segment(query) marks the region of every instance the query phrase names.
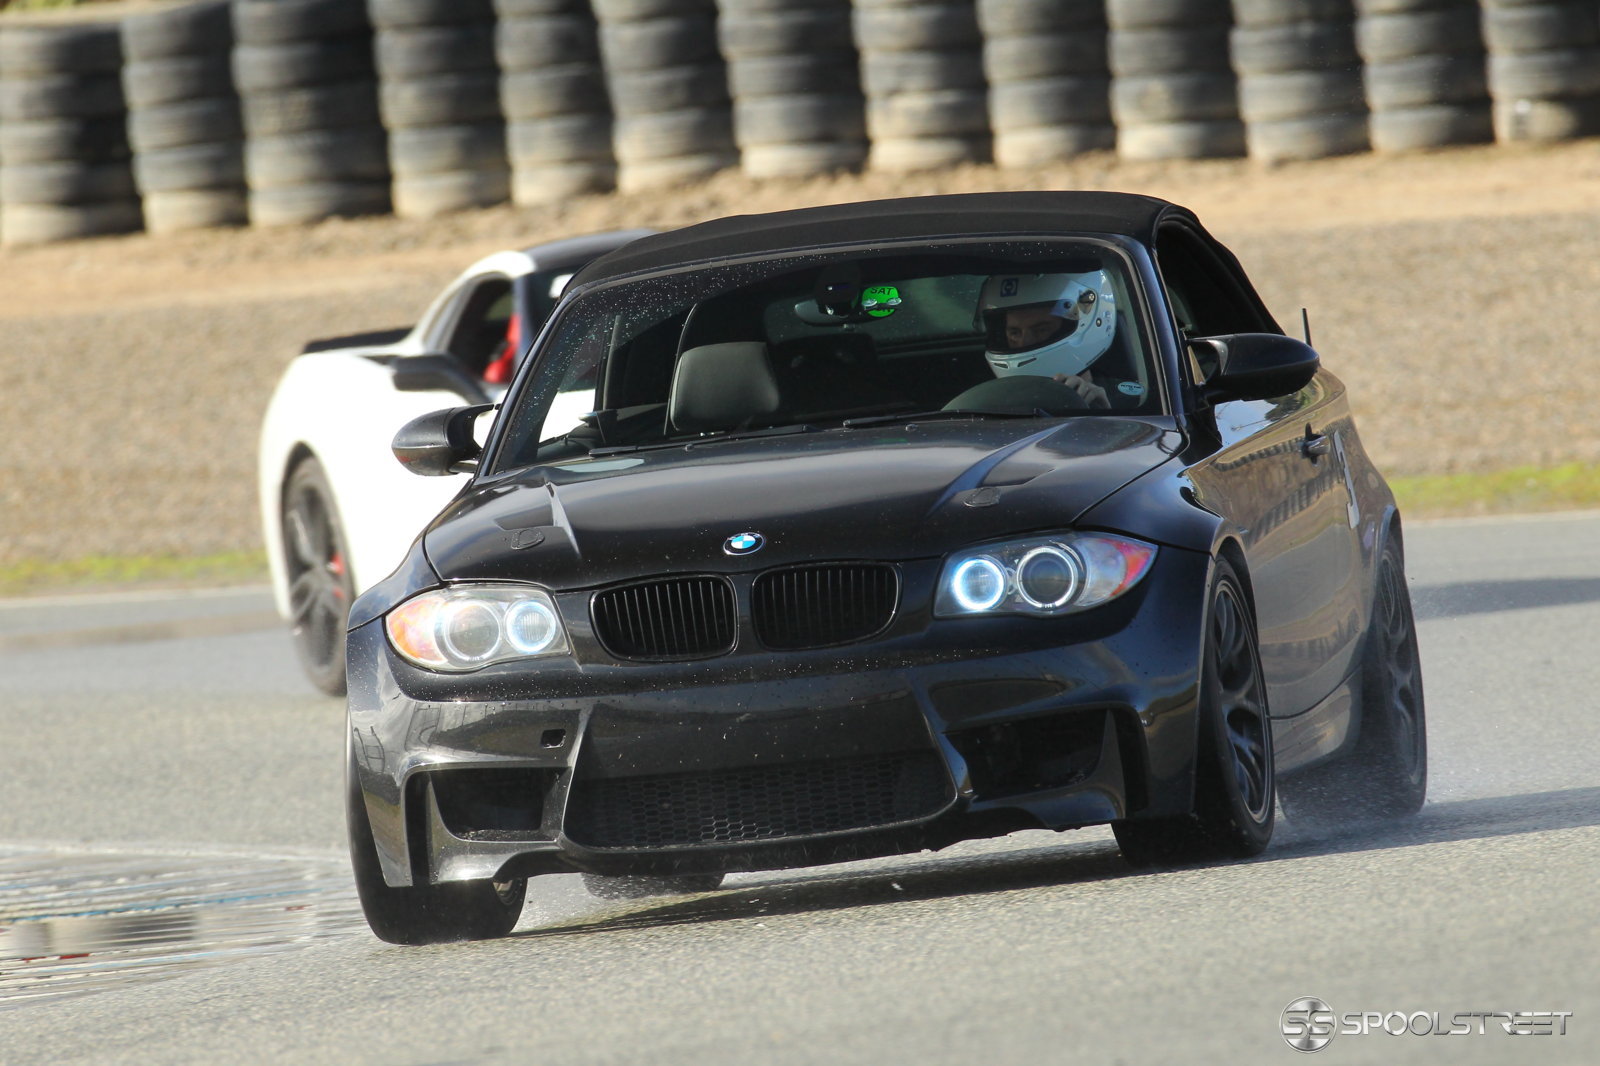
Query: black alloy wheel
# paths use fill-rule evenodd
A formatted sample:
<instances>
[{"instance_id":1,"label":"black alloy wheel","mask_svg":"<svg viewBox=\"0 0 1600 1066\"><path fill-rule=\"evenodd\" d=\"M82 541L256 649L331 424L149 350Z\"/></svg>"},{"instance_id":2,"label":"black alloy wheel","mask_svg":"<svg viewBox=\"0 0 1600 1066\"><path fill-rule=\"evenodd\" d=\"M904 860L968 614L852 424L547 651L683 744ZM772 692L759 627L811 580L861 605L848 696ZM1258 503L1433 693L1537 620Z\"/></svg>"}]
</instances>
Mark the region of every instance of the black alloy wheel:
<instances>
[{"instance_id":1,"label":"black alloy wheel","mask_svg":"<svg viewBox=\"0 0 1600 1066\"><path fill-rule=\"evenodd\" d=\"M659 896L682 895L713 891L721 886L724 875L720 874L665 876L610 876L585 873L581 876L584 886L593 897L608 900L632 900Z\"/></svg>"},{"instance_id":2,"label":"black alloy wheel","mask_svg":"<svg viewBox=\"0 0 1600 1066\"><path fill-rule=\"evenodd\" d=\"M1231 564L1218 559L1206 621L1204 658L1199 688L1194 808L1191 814L1167 819L1127 820L1113 823L1113 832L1126 859L1135 866L1245 858L1263 851L1274 831L1276 790L1270 721L1254 619L1243 587Z\"/></svg>"},{"instance_id":3,"label":"black alloy wheel","mask_svg":"<svg viewBox=\"0 0 1600 1066\"><path fill-rule=\"evenodd\" d=\"M499 938L511 932L521 915L527 887L527 878L475 880L403 887L389 887L383 876L366 807L352 764L347 779L347 825L353 874L364 915L374 934L388 943L416 945Z\"/></svg>"},{"instance_id":4,"label":"black alloy wheel","mask_svg":"<svg viewBox=\"0 0 1600 1066\"><path fill-rule=\"evenodd\" d=\"M1425 707L1420 657L1401 550L1392 539L1387 542L1377 566L1373 606L1361 664L1361 712L1357 740L1348 754L1285 780L1283 790L1285 813L1291 820L1328 828L1353 820L1390 820L1415 814L1424 803L1427 785L1427 749Z\"/></svg>"},{"instance_id":5,"label":"black alloy wheel","mask_svg":"<svg viewBox=\"0 0 1600 1066\"><path fill-rule=\"evenodd\" d=\"M354 593L345 540L326 476L316 459L306 458L295 467L285 487L282 517L283 559L289 587L290 625L295 649L308 679L320 690L336 697L346 692L345 661L346 624Z\"/></svg>"}]
</instances>

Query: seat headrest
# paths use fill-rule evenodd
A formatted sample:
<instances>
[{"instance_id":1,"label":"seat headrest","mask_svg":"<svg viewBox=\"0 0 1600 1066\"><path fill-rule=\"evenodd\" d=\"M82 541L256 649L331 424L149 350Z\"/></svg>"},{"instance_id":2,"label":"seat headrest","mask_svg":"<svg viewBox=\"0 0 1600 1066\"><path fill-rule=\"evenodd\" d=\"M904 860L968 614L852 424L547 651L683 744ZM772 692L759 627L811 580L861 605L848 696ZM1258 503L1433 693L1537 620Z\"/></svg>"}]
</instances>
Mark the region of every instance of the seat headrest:
<instances>
[{"instance_id":1,"label":"seat headrest","mask_svg":"<svg viewBox=\"0 0 1600 1066\"><path fill-rule=\"evenodd\" d=\"M701 432L736 429L777 411L780 404L780 395L765 343L741 341L702 345L684 351L677 361L669 402L669 416L673 427L680 431Z\"/></svg>"}]
</instances>

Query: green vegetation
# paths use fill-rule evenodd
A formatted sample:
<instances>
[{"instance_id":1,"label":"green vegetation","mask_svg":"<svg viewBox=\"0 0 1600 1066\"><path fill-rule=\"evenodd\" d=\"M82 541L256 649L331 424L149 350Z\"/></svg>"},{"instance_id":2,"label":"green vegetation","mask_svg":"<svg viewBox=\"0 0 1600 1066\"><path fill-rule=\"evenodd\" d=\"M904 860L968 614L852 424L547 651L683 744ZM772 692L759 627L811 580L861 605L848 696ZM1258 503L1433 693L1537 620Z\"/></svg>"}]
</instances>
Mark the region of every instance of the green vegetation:
<instances>
[{"instance_id":1,"label":"green vegetation","mask_svg":"<svg viewBox=\"0 0 1600 1066\"><path fill-rule=\"evenodd\" d=\"M222 586L265 582L268 574L265 552L251 551L188 557L170 556L95 556L63 561L27 561L0 565L0 595L11 596L57 591L87 591L101 588Z\"/></svg>"},{"instance_id":2,"label":"green vegetation","mask_svg":"<svg viewBox=\"0 0 1600 1066\"><path fill-rule=\"evenodd\" d=\"M1600 467L1582 463L1571 463L1551 468L1526 466L1491 472L1399 477L1389 479L1403 514L1411 518L1546 511L1600 507Z\"/></svg>"},{"instance_id":3,"label":"green vegetation","mask_svg":"<svg viewBox=\"0 0 1600 1066\"><path fill-rule=\"evenodd\" d=\"M0 0L0 11L21 12L67 8L90 2L95 2L95 0Z\"/></svg>"}]
</instances>

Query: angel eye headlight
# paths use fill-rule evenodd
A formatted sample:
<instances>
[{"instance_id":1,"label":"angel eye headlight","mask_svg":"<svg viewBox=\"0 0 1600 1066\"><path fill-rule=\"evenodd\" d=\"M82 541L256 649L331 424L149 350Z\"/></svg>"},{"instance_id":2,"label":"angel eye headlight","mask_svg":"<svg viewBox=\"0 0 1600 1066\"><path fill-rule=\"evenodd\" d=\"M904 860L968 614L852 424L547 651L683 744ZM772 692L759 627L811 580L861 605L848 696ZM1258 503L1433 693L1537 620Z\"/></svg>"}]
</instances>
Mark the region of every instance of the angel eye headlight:
<instances>
[{"instance_id":1,"label":"angel eye headlight","mask_svg":"<svg viewBox=\"0 0 1600 1066\"><path fill-rule=\"evenodd\" d=\"M1017 593L1022 599L1033 607L1052 610L1067 606L1077 594L1082 584L1083 565L1077 553L1054 544L1046 544L1029 550L1019 561L1016 568Z\"/></svg>"},{"instance_id":2,"label":"angel eye headlight","mask_svg":"<svg viewBox=\"0 0 1600 1066\"><path fill-rule=\"evenodd\" d=\"M1132 588L1148 572L1156 553L1155 545L1111 534L1069 532L1053 536L1029 538L957 552L946 560L935 601L935 617L958 617L986 614L1025 614L1049 616L1088 609L1110 601Z\"/></svg>"},{"instance_id":3,"label":"angel eye headlight","mask_svg":"<svg viewBox=\"0 0 1600 1066\"><path fill-rule=\"evenodd\" d=\"M949 595L962 610L975 613L990 610L1002 601L1007 590L1007 583L1005 570L998 561L986 556L979 556L962 561L955 569L949 580Z\"/></svg>"},{"instance_id":4,"label":"angel eye headlight","mask_svg":"<svg viewBox=\"0 0 1600 1066\"><path fill-rule=\"evenodd\" d=\"M569 646L556 606L548 593L526 586L457 586L424 593L391 610L385 621L387 635L397 653L415 665L442 672L465 672L502 661L564 653Z\"/></svg>"},{"instance_id":5,"label":"angel eye headlight","mask_svg":"<svg viewBox=\"0 0 1600 1066\"><path fill-rule=\"evenodd\" d=\"M533 600L526 600L511 607L505 614L505 638L509 645L524 655L537 655L547 651L556 640L562 637L561 624L553 609L545 603Z\"/></svg>"},{"instance_id":6,"label":"angel eye headlight","mask_svg":"<svg viewBox=\"0 0 1600 1066\"><path fill-rule=\"evenodd\" d=\"M486 662L500 645L501 639L500 615L489 603L473 600L463 600L448 605L442 609L437 624L439 645L449 658L464 663L477 665Z\"/></svg>"}]
</instances>

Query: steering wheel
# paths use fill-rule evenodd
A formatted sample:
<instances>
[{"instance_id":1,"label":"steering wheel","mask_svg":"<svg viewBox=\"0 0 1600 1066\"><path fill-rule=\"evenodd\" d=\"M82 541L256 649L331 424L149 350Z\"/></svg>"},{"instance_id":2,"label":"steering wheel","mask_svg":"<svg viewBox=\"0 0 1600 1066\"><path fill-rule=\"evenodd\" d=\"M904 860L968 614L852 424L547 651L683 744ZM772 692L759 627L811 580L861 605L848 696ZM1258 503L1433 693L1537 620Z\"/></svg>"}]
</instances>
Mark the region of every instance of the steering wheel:
<instances>
[{"instance_id":1,"label":"steering wheel","mask_svg":"<svg viewBox=\"0 0 1600 1066\"><path fill-rule=\"evenodd\" d=\"M1012 375L983 382L964 391L945 404L942 410L967 410L1009 414L1026 414L1035 411L1057 414L1087 409L1088 405L1075 389L1050 377L1035 375Z\"/></svg>"}]
</instances>

